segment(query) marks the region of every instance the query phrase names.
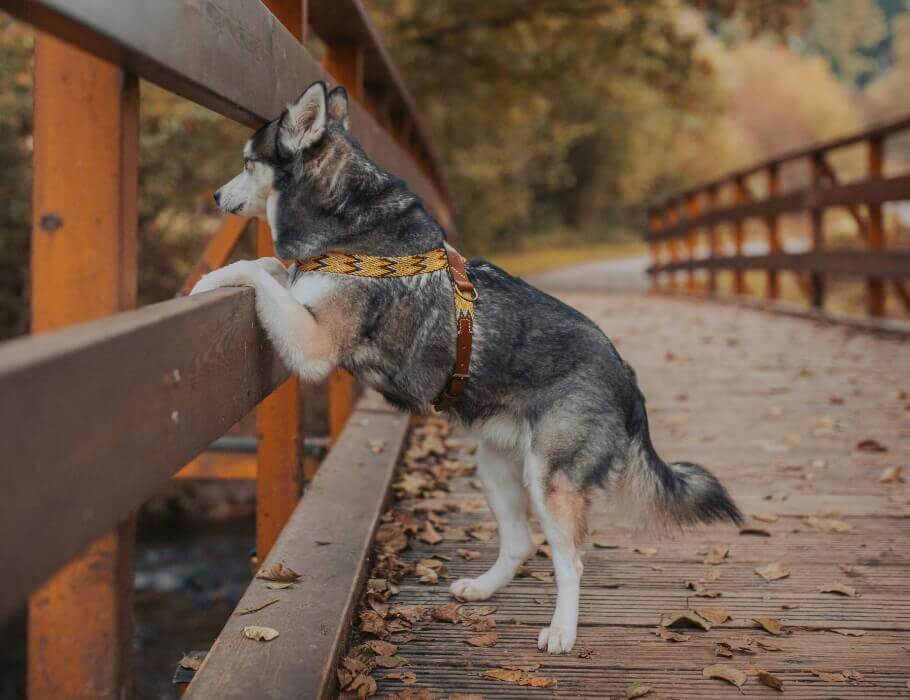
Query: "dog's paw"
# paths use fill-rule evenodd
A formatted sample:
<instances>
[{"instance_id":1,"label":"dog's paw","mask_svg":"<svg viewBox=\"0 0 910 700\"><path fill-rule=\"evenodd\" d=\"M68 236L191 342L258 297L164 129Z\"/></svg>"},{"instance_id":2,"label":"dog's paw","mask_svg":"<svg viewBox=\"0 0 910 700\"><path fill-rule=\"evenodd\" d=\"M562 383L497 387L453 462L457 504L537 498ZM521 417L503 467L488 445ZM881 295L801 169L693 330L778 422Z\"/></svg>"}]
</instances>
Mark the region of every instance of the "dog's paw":
<instances>
[{"instance_id":1,"label":"dog's paw","mask_svg":"<svg viewBox=\"0 0 910 700\"><path fill-rule=\"evenodd\" d=\"M549 627L543 628L539 634L538 641L538 647L541 651L545 651L550 654L561 654L570 652L574 645L577 631L573 628L562 627L552 623Z\"/></svg>"},{"instance_id":2,"label":"dog's paw","mask_svg":"<svg viewBox=\"0 0 910 700\"><path fill-rule=\"evenodd\" d=\"M254 286L256 274L261 274L259 266L255 262L249 261L238 261L204 275L191 290L190 295L194 295L224 287L249 286Z\"/></svg>"},{"instance_id":3,"label":"dog's paw","mask_svg":"<svg viewBox=\"0 0 910 700\"><path fill-rule=\"evenodd\" d=\"M492 596L495 590L485 586L478 579L462 578L453 582L450 587L450 591L456 599L464 601L480 601L485 600Z\"/></svg>"},{"instance_id":4,"label":"dog's paw","mask_svg":"<svg viewBox=\"0 0 910 700\"><path fill-rule=\"evenodd\" d=\"M189 294L191 296L215 290L221 287L217 280L209 275L205 275L195 284Z\"/></svg>"}]
</instances>

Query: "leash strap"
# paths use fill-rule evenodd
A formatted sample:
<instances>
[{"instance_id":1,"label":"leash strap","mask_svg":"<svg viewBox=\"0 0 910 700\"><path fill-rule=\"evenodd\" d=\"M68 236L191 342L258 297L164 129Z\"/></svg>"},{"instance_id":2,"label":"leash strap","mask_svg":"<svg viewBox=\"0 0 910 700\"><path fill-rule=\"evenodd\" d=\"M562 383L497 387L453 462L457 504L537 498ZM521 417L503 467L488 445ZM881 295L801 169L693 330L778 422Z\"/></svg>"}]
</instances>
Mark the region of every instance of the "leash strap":
<instances>
[{"instance_id":1,"label":"leash strap","mask_svg":"<svg viewBox=\"0 0 910 700\"><path fill-rule=\"evenodd\" d=\"M298 272L323 272L377 278L391 278L420 275L448 268L453 287L456 329L456 354L455 363L449 379L441 394L433 402L434 407L441 411L450 408L462 395L469 379L473 340L473 326L476 302L478 297L476 289L468 277L464 258L446 242L444 247L413 256L385 257L332 252L296 261Z\"/></svg>"}]
</instances>

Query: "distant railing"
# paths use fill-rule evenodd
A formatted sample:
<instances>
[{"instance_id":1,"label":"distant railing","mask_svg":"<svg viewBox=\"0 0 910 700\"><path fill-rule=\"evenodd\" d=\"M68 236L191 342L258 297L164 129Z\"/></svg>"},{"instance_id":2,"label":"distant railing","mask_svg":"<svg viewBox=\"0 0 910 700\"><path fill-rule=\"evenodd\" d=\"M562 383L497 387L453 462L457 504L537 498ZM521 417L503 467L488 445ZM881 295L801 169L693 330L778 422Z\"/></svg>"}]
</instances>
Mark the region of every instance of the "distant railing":
<instances>
[{"instance_id":1,"label":"distant railing","mask_svg":"<svg viewBox=\"0 0 910 700\"><path fill-rule=\"evenodd\" d=\"M0 7L37 27L35 85L32 257L32 336L0 345L0 458L4 487L0 492L0 558L9 568L0 602L0 621L7 619L29 596L28 688L30 698L121 698L130 694L133 512L177 472L259 403L257 410L257 553L263 559L287 521L312 473L303 468L299 386L275 356L257 325L250 290L222 290L202 297L184 298L136 309L139 79L143 78L245 125L256 127L276 116L314 80L344 83L351 97L350 127L371 157L405 179L450 231L451 212L441 167L408 93L359 0L50 0L0 0ZM249 225L238 217L226 217L186 284L225 262ZM351 412L354 393L350 378L340 374L332 379L330 398L333 435ZM196 464L196 474L252 476L249 453L233 467L221 460ZM311 26L326 47L321 66L300 43ZM258 254L274 255L266 222L257 223Z\"/></svg>"},{"instance_id":2,"label":"distant railing","mask_svg":"<svg viewBox=\"0 0 910 700\"><path fill-rule=\"evenodd\" d=\"M910 199L910 173L885 176L885 149L887 141L899 133L910 134L910 115L848 136L787 153L724 176L676 196L648 211L648 234L652 263L649 269L653 290L718 293L718 273L732 270L734 294L751 294L745 271L758 269L766 274L766 298L776 301L781 295L780 273L791 271L810 306L817 310L824 308L829 274L865 278L867 315L880 316L885 314L886 293L889 286L906 311L910 312L910 295L905 280L910 279L910 251L887 246L883 204ZM838 206L847 210L859 235L860 248L831 250L826 239L825 210ZM828 156L836 150L865 145L865 178L844 183ZM792 214L808 214L808 243L798 251L786 251L781 232L781 216ZM783 191L781 169L802 162L808 163L808 184ZM747 249L746 223L750 220L762 221L767 243L759 253ZM758 178L762 195L755 194L752 188ZM681 286L676 274L685 272L685 282Z\"/></svg>"}]
</instances>

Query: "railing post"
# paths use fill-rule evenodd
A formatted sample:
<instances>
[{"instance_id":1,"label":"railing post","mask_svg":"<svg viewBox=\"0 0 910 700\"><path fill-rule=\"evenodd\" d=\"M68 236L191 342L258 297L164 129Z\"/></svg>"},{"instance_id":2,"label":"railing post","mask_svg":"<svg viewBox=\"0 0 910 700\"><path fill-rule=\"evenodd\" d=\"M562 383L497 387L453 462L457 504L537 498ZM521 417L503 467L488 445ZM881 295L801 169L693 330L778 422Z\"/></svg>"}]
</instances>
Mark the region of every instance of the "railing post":
<instances>
[{"instance_id":1,"label":"railing post","mask_svg":"<svg viewBox=\"0 0 910 700\"><path fill-rule=\"evenodd\" d=\"M779 215L772 213L766 219L769 254L779 254L782 250L779 232ZM771 200L779 194L780 186L780 167L776 163L769 166L767 170L767 193L766 200ZM778 270L767 270L767 287L766 294L767 298L775 300L780 296L779 274Z\"/></svg>"},{"instance_id":2,"label":"railing post","mask_svg":"<svg viewBox=\"0 0 910 700\"><path fill-rule=\"evenodd\" d=\"M866 244L869 250L882 250L885 246L885 236L882 204L877 202L867 204L869 214ZM867 291L867 313L871 316L883 316L885 311L885 293L884 280L877 278L869 278L866 283ZM883 137L879 136L868 140L868 178L877 179L883 177L884 159L884 144Z\"/></svg>"},{"instance_id":3,"label":"railing post","mask_svg":"<svg viewBox=\"0 0 910 700\"><path fill-rule=\"evenodd\" d=\"M686 196L685 203L685 211L687 220L691 223L699 216L701 206L698 198L698 194L694 193ZM686 235L686 242L687 258L690 262L695 260L696 256L697 234L697 230L693 228ZM687 270L687 291L691 293L697 291L696 271L693 267Z\"/></svg>"},{"instance_id":4,"label":"railing post","mask_svg":"<svg viewBox=\"0 0 910 700\"><path fill-rule=\"evenodd\" d=\"M744 255L744 222L742 218L738 218L734 224L733 228L734 240L734 253L738 258ZM736 204L742 204L748 201L749 197L744 178L738 175L734 180L734 199ZM745 279L745 270L738 268L734 272L734 290L737 295L742 295L747 293L748 291Z\"/></svg>"},{"instance_id":5,"label":"railing post","mask_svg":"<svg viewBox=\"0 0 910 700\"><path fill-rule=\"evenodd\" d=\"M326 51L323 61L323 66L335 80L344 85L352 99L362 102L364 97L364 57L362 48L357 44L346 41L330 41L326 41ZM353 410L357 391L356 383L352 375L339 367L329 377L329 439L332 444L340 433Z\"/></svg>"},{"instance_id":6,"label":"railing post","mask_svg":"<svg viewBox=\"0 0 910 700\"><path fill-rule=\"evenodd\" d=\"M301 399L299 378L292 376L269 396L260 403L256 410L257 440L257 558L263 561L298 503L303 487L301 464L303 437L301 433ZM266 7L299 39L303 40L306 24L306 0L265 0ZM275 255L270 229L266 221L260 220L257 226L257 254L262 257Z\"/></svg>"},{"instance_id":7,"label":"railing post","mask_svg":"<svg viewBox=\"0 0 910 700\"><path fill-rule=\"evenodd\" d=\"M825 248L824 231L824 209L814 201L810 211L811 251L816 252L821 251ZM824 305L825 289L825 279L823 273L813 270L810 274L810 289L812 306L817 309L822 309ZM823 153L813 153L810 157L810 186L813 192L817 192L821 187L824 174Z\"/></svg>"},{"instance_id":8,"label":"railing post","mask_svg":"<svg viewBox=\"0 0 910 700\"><path fill-rule=\"evenodd\" d=\"M660 217L655 209L650 209L647 214L648 222L648 230L649 236L655 236L660 230ZM660 264L660 241L652 239L648 241L651 261L651 266L656 269ZM651 293L659 291L659 272L655 271L650 274L650 289Z\"/></svg>"},{"instance_id":9,"label":"railing post","mask_svg":"<svg viewBox=\"0 0 910 700\"><path fill-rule=\"evenodd\" d=\"M709 257L712 259L719 257L720 250L716 224L712 221L708 226ZM712 185L707 192L707 211L712 212L717 208L718 200L718 191L716 186ZM717 270L711 266L708 271L708 289L711 294L717 293Z\"/></svg>"},{"instance_id":10,"label":"railing post","mask_svg":"<svg viewBox=\"0 0 910 700\"><path fill-rule=\"evenodd\" d=\"M139 114L139 80L123 71L39 32L35 52L34 127L34 176L31 259L32 331L38 333L109 315L135 306ZM131 520L89 546L83 554L63 567L30 597L28 627L28 696L33 699L123 698L131 695L133 551L134 526Z\"/></svg>"},{"instance_id":11,"label":"railing post","mask_svg":"<svg viewBox=\"0 0 910 700\"><path fill-rule=\"evenodd\" d=\"M679 221L679 217L678 204L676 200L670 200L665 206L663 220L666 228L674 227ZM666 239L666 243L670 262L674 263L679 260L678 247L678 242L674 235ZM668 285L670 290L675 292L677 288L677 272L673 269L669 274Z\"/></svg>"}]
</instances>

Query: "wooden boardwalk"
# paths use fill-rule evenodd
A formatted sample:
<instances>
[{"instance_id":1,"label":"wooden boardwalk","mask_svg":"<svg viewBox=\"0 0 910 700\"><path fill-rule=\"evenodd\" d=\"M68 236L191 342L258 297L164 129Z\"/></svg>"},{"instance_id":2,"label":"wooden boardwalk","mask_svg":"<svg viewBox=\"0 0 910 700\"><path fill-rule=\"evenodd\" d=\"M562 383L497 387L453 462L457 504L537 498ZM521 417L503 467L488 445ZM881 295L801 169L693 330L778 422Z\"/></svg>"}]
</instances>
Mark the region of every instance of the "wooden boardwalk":
<instances>
[{"instance_id":1,"label":"wooden boardwalk","mask_svg":"<svg viewBox=\"0 0 910 700\"><path fill-rule=\"evenodd\" d=\"M529 560L526 574L493 598L496 644L478 649L465 643L489 626L433 620L432 609L453 602L446 590L451 579L479 574L495 560L497 538L488 539L491 518L471 471L470 437L453 434L441 444L448 427L432 422L416 429L401 470L398 499L379 534L376 579L396 579L397 559L421 569L401 572L396 594L385 600L384 581L372 581L363 602L369 634L355 629L341 675L367 695L376 680L378 696L445 698L464 692L480 697L625 697L631 683L641 680L651 687L650 698L740 697L740 691L721 680L703 678L703 669L718 662L750 673L741 693L755 697L777 694L759 682L753 669L764 669L781 680L786 698L910 698L910 488L894 468L902 468L910 480L910 342L733 307L661 298L575 294L566 299L602 324L637 373L648 400L654 441L666 459L701 461L724 480L749 520L748 525L768 534L743 534L730 527L699 528L669 540L621 528L595 503L591 537L586 548L578 642L571 656L549 656L535 649L538 630L548 622L556 598L545 553ZM729 612L731 619L707 631L680 629L687 641L671 642L657 636L662 613L711 607ZM542 689L482 676L486 670L508 668L523 678L555 679L556 685ZM790 571L788 577L768 582L755 569L776 561ZM741 643L751 637L751 652L717 657L718 642ZM785 630L773 637L750 620L757 617L778 619ZM396 658L387 658L392 649L378 644L369 650L357 645L379 638L397 644ZM856 591L856 598L818 590L837 584ZM429 545L426 524L428 517L443 540ZM720 597L697 597L686 581ZM480 552L477 559L464 560L458 549ZM779 645L778 651L762 648L757 642ZM462 614L485 604L468 604ZM616 547L593 548L591 541Z\"/></svg>"}]
</instances>

